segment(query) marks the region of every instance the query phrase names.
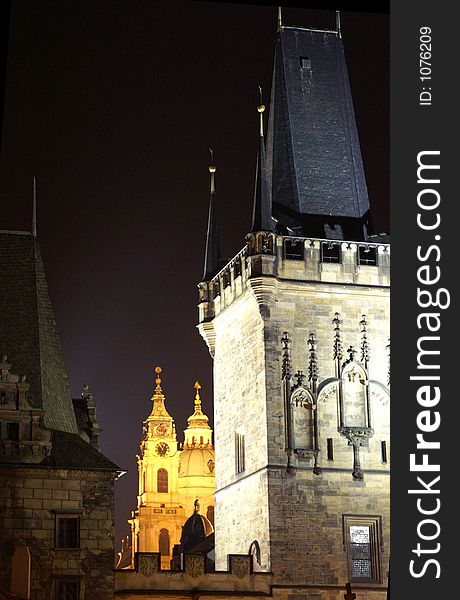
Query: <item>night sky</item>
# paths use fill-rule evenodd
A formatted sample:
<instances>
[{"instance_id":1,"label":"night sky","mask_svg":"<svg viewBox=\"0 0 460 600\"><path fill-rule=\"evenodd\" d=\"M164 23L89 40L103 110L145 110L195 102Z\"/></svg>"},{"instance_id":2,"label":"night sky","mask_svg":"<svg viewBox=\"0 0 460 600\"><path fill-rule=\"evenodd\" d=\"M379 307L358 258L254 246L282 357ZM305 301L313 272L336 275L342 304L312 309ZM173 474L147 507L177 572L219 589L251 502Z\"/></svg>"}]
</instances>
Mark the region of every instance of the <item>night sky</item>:
<instances>
[{"instance_id":1,"label":"night sky","mask_svg":"<svg viewBox=\"0 0 460 600\"><path fill-rule=\"evenodd\" d=\"M213 147L218 170L216 176L223 256L233 257L242 247L251 222L258 128L258 83L262 85L268 105L277 21L277 7L178 1L66 0L12 1L0 170L0 229L31 230L32 177L37 176L38 231L48 282L73 397L79 397L83 383L89 383L98 404L102 451L128 473L116 483L116 523L118 540L129 531L126 521L136 504L137 469L135 460L143 421L150 413L155 364L163 366L163 387L169 411L175 419L180 439L193 405L195 379L201 380L204 411L212 418L212 361L197 329L197 286L202 274L209 191L209 146ZM342 33L347 57L375 230L380 233L389 229L388 93L389 89L389 15L342 13ZM283 8L284 24L334 28L335 12Z\"/></svg>"}]
</instances>

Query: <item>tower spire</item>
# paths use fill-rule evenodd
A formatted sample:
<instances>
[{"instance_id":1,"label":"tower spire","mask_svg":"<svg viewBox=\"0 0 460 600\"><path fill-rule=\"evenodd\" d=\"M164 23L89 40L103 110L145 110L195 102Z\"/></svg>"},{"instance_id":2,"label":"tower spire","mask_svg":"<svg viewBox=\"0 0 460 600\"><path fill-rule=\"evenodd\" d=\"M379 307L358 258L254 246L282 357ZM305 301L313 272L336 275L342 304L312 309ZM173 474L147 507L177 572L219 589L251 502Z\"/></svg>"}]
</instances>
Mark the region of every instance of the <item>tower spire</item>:
<instances>
[{"instance_id":1,"label":"tower spire","mask_svg":"<svg viewBox=\"0 0 460 600\"><path fill-rule=\"evenodd\" d=\"M213 150L209 148L211 160L209 165L210 181L210 196L206 242L205 258L204 267L203 280L209 280L218 272L220 257L219 236L216 212L216 201L215 178L216 167L214 161Z\"/></svg>"},{"instance_id":2,"label":"tower spire","mask_svg":"<svg viewBox=\"0 0 460 600\"><path fill-rule=\"evenodd\" d=\"M35 239L37 236L37 227L36 214L37 210L36 199L36 178L34 175L33 180L33 201L32 222L32 235Z\"/></svg>"},{"instance_id":3,"label":"tower spire","mask_svg":"<svg viewBox=\"0 0 460 600\"><path fill-rule=\"evenodd\" d=\"M341 38L341 27L340 12L338 9L336 12L336 29L338 37Z\"/></svg>"},{"instance_id":4,"label":"tower spire","mask_svg":"<svg viewBox=\"0 0 460 600\"><path fill-rule=\"evenodd\" d=\"M282 7L280 6L278 6L278 15L277 30L278 32L281 30L282 26Z\"/></svg>"},{"instance_id":5,"label":"tower spire","mask_svg":"<svg viewBox=\"0 0 460 600\"><path fill-rule=\"evenodd\" d=\"M263 114L265 110L265 106L262 101L262 89L259 85L260 103L257 108L260 116L259 145L259 150L257 162L256 177L254 200L252 228L251 229L252 232L261 231L273 231L273 223L271 213L271 201L267 175L266 155L263 122Z\"/></svg>"}]
</instances>

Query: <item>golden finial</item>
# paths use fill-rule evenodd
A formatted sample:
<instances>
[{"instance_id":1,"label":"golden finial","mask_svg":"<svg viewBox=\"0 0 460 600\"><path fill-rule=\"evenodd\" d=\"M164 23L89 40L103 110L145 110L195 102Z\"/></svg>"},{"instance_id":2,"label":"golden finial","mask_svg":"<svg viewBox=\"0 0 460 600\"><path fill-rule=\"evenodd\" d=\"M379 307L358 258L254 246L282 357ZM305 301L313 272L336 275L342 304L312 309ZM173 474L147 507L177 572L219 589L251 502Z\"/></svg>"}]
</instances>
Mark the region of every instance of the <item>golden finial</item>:
<instances>
[{"instance_id":1,"label":"golden finial","mask_svg":"<svg viewBox=\"0 0 460 600\"><path fill-rule=\"evenodd\" d=\"M160 374L162 373L162 369L160 366L156 366L155 369L157 376L155 380L156 386L155 392L161 392L161 381Z\"/></svg>"},{"instance_id":2,"label":"golden finial","mask_svg":"<svg viewBox=\"0 0 460 600\"><path fill-rule=\"evenodd\" d=\"M194 387L196 391L195 398L195 403L194 401L195 406L195 410L197 409L201 409L201 401L200 394L199 390L201 389L201 385L199 381L197 380L194 385Z\"/></svg>"},{"instance_id":3,"label":"golden finial","mask_svg":"<svg viewBox=\"0 0 460 600\"><path fill-rule=\"evenodd\" d=\"M263 104L262 95L262 89L260 85L259 86L260 103L257 108L257 109L260 115L260 134L263 138L263 114L265 110L265 105Z\"/></svg>"},{"instance_id":4,"label":"golden finial","mask_svg":"<svg viewBox=\"0 0 460 600\"><path fill-rule=\"evenodd\" d=\"M211 175L211 186L210 184L211 190L211 194L216 192L215 191L215 177L216 167L214 161L214 157L212 148L209 148L211 163L208 168Z\"/></svg>"}]
</instances>

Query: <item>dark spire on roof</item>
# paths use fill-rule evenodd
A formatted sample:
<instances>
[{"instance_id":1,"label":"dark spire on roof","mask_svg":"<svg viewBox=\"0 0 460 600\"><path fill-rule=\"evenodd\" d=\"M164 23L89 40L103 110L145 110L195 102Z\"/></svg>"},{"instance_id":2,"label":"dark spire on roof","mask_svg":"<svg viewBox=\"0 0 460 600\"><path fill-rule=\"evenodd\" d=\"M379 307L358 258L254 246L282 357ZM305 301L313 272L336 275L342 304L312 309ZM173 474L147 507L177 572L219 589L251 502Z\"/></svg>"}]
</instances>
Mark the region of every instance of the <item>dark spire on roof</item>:
<instances>
[{"instance_id":1,"label":"dark spire on roof","mask_svg":"<svg viewBox=\"0 0 460 600\"><path fill-rule=\"evenodd\" d=\"M252 232L261 231L274 231L274 223L272 217L272 212L270 192L267 175L266 155L264 134L263 127L263 114L265 110L265 106L262 102L262 91L259 85L260 95L260 103L257 109L260 116L259 151L257 161L255 189L253 209Z\"/></svg>"},{"instance_id":2,"label":"dark spire on roof","mask_svg":"<svg viewBox=\"0 0 460 600\"><path fill-rule=\"evenodd\" d=\"M212 149L210 149L211 157L211 165L209 166L210 178L210 199L209 206L208 223L206 241L203 281L208 281L218 272L220 259L219 235L217 219L215 181L215 177L216 167L214 163Z\"/></svg>"},{"instance_id":3,"label":"dark spire on roof","mask_svg":"<svg viewBox=\"0 0 460 600\"><path fill-rule=\"evenodd\" d=\"M366 237L369 203L345 57L340 31L328 31L279 25L272 84L270 111L267 141L267 164L271 187L273 215L278 221L277 229L282 233L337 239L362 239Z\"/></svg>"},{"instance_id":4,"label":"dark spire on roof","mask_svg":"<svg viewBox=\"0 0 460 600\"><path fill-rule=\"evenodd\" d=\"M48 428L71 433L78 433L78 431L51 303L48 293L43 264L37 239L29 233L13 232L0 232L0 354L8 354L18 371L25 374L30 387L28 399L33 407L41 408L45 411L44 422Z\"/></svg>"}]
</instances>

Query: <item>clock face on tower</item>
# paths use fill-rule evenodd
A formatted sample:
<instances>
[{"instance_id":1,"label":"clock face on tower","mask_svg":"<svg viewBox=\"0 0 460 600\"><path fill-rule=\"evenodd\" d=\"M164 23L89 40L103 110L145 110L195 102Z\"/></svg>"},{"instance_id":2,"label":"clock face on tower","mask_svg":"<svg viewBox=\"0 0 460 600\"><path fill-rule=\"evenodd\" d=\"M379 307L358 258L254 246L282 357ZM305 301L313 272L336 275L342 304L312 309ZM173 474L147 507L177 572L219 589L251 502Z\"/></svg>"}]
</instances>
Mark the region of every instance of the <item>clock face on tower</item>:
<instances>
[{"instance_id":1,"label":"clock face on tower","mask_svg":"<svg viewBox=\"0 0 460 600\"><path fill-rule=\"evenodd\" d=\"M162 443L157 444L156 449L157 454L162 457L166 456L169 452L169 446L164 442L160 442Z\"/></svg>"}]
</instances>

